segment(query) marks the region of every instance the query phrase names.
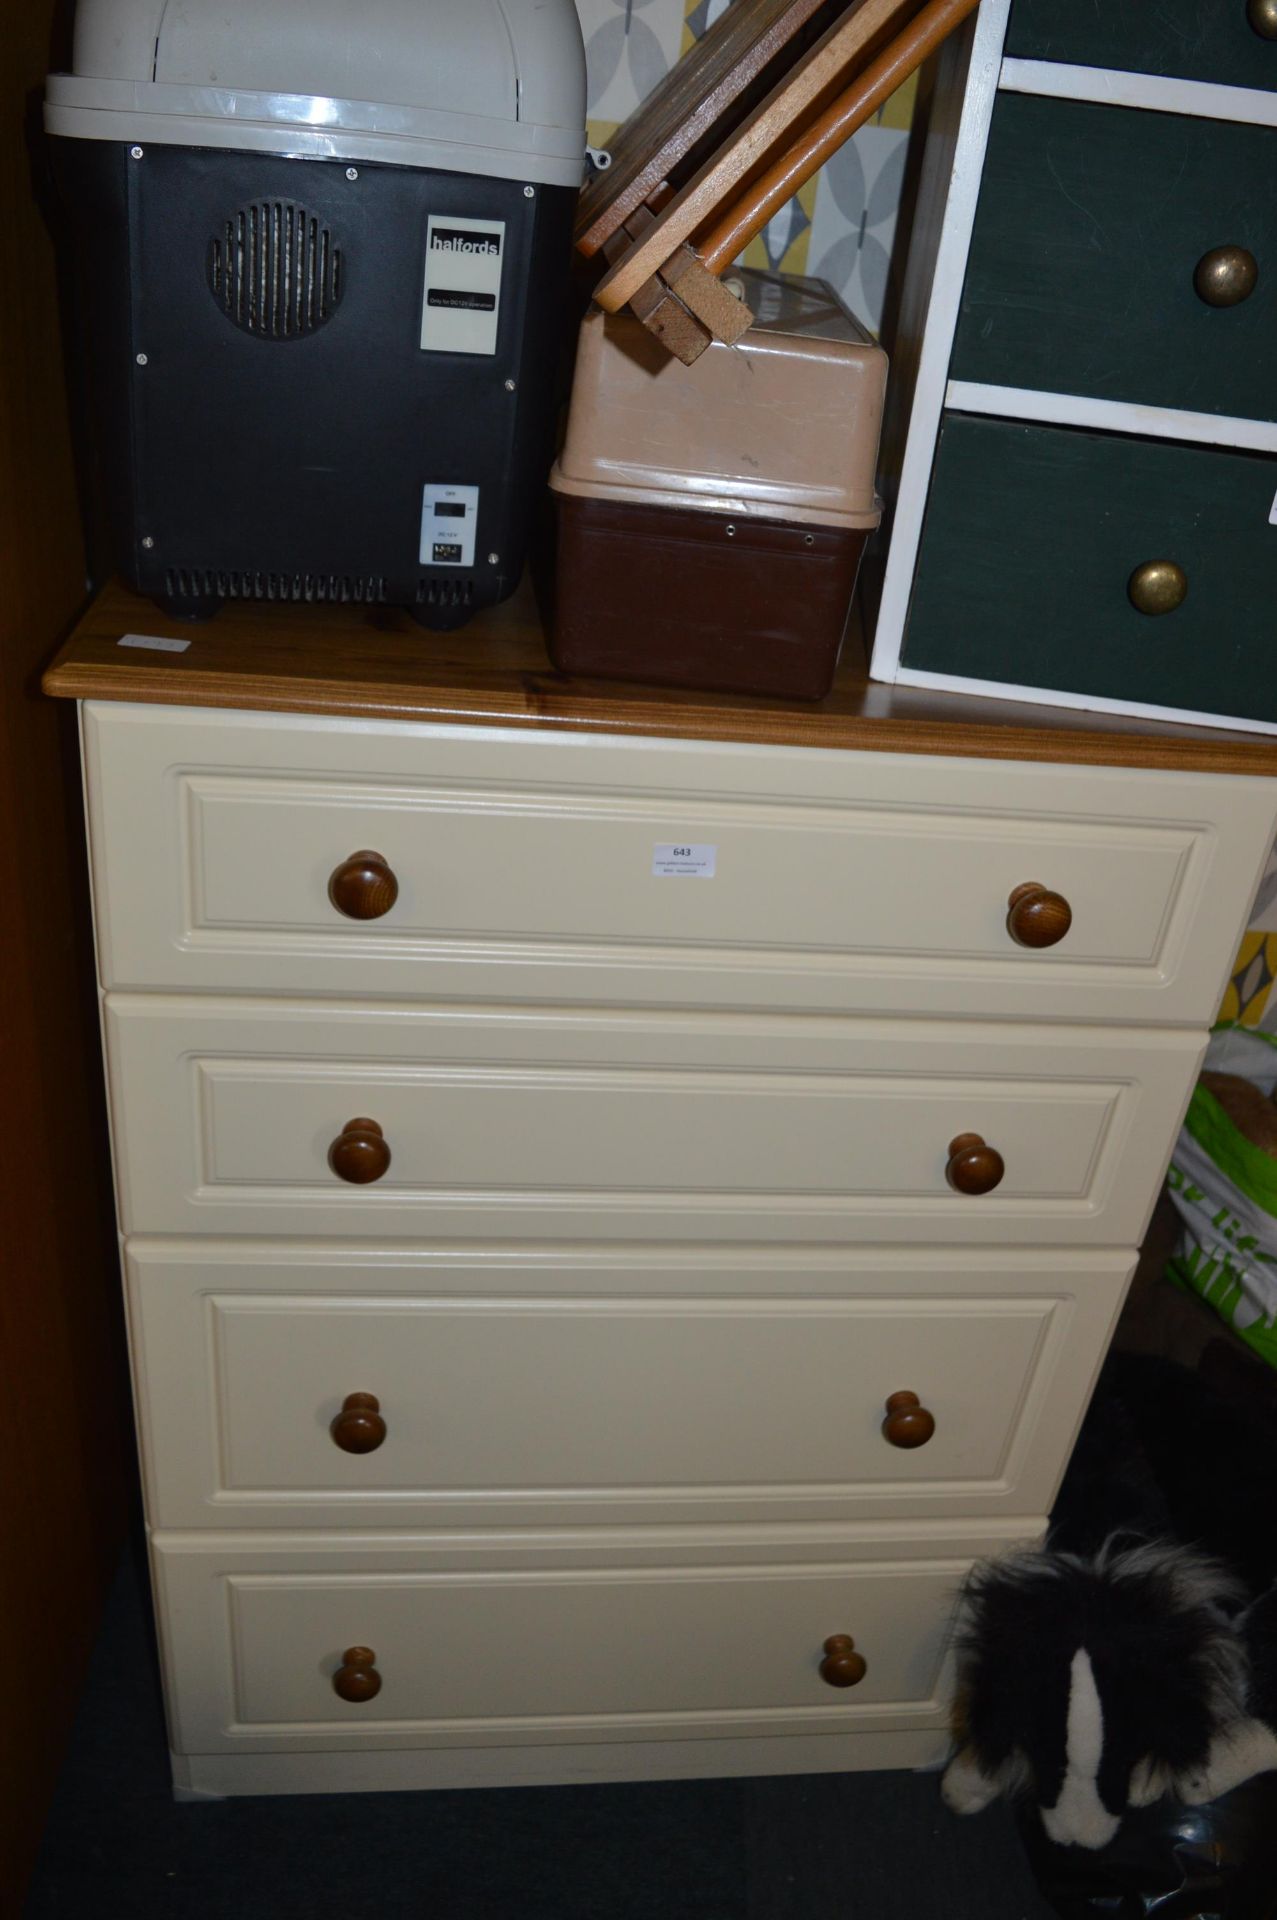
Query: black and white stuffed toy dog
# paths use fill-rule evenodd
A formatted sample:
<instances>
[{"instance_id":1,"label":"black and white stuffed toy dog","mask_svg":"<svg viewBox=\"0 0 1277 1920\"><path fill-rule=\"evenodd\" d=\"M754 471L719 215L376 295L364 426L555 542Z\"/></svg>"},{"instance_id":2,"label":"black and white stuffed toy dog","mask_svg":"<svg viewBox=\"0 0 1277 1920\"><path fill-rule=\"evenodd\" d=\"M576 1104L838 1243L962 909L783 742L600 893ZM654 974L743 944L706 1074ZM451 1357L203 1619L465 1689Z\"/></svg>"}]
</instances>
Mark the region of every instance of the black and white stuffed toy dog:
<instances>
[{"instance_id":1,"label":"black and white stuffed toy dog","mask_svg":"<svg viewBox=\"0 0 1277 1920\"><path fill-rule=\"evenodd\" d=\"M1203 1805L1277 1763L1277 1433L1217 1394L1189 1370L1146 1356L1111 1358L1084 1424L1052 1518L1046 1548L986 1564L972 1574L960 1611L956 1752L943 1777L943 1798L956 1813L974 1813L1005 1793L1032 1795L1051 1841L1098 1849L1114 1838L1126 1808L1150 1805L1167 1792L1189 1805Z\"/></svg>"}]
</instances>

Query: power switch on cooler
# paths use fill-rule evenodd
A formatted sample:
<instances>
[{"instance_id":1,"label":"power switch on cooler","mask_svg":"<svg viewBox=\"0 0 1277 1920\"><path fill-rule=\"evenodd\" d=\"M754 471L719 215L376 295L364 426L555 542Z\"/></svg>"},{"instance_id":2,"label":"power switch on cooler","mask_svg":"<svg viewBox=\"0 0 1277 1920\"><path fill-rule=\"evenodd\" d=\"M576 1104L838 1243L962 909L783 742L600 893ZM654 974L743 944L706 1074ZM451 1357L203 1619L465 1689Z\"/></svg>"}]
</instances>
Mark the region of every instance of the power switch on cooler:
<instances>
[{"instance_id":1,"label":"power switch on cooler","mask_svg":"<svg viewBox=\"0 0 1277 1920\"><path fill-rule=\"evenodd\" d=\"M420 563L424 566L453 566L467 568L473 566L480 490L477 486L428 484L424 488L420 551Z\"/></svg>"}]
</instances>

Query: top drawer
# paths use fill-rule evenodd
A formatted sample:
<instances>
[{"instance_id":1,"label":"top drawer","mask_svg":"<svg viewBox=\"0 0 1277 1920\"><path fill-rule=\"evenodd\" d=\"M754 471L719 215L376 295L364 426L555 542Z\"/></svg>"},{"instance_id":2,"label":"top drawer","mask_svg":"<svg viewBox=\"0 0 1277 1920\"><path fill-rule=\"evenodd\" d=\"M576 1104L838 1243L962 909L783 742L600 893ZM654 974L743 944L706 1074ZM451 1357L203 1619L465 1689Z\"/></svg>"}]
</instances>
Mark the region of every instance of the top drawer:
<instances>
[{"instance_id":1,"label":"top drawer","mask_svg":"<svg viewBox=\"0 0 1277 1920\"><path fill-rule=\"evenodd\" d=\"M1277 420L1277 363L1270 347L1277 318L1277 129L1002 92L995 104L950 371L956 379L1264 421ZM1196 291L1195 276L1202 259L1219 248L1244 248L1258 262L1259 278L1249 295L1232 306L1209 306Z\"/></svg>"},{"instance_id":2,"label":"top drawer","mask_svg":"<svg viewBox=\"0 0 1277 1920\"><path fill-rule=\"evenodd\" d=\"M86 745L101 973L108 988L421 998L914 1013L1203 1025L1212 1018L1274 829L1274 786L1261 780L814 750L563 736L101 704L86 709ZM376 849L397 876L398 898L379 919L349 919L330 902L330 875L359 849ZM1068 898L1073 924L1058 945L1039 951L1016 944L1006 929L1010 893L1036 881ZM659 848L710 849L713 877L660 877Z\"/></svg>"},{"instance_id":3,"label":"top drawer","mask_svg":"<svg viewBox=\"0 0 1277 1920\"><path fill-rule=\"evenodd\" d=\"M1005 45L1008 56L1090 66L1258 89L1277 87L1277 40L1264 37L1250 23L1260 14L1264 0L1173 0L1153 6L1132 0L1112 0L1092 6L1079 6L1077 0L1015 0Z\"/></svg>"}]
</instances>

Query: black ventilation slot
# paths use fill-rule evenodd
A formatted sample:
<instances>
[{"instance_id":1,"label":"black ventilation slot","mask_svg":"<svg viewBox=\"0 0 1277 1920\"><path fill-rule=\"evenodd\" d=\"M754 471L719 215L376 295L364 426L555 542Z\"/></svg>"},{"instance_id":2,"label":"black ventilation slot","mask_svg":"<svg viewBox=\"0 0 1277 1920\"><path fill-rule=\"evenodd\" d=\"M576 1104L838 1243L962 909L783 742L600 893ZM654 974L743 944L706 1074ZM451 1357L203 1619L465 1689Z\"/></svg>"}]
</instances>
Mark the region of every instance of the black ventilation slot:
<instances>
[{"instance_id":1,"label":"black ventilation slot","mask_svg":"<svg viewBox=\"0 0 1277 1920\"><path fill-rule=\"evenodd\" d=\"M328 228L302 206L280 201L265 201L237 210L209 242L207 283L226 316L245 332L265 338L289 339L312 333L330 319L344 292L343 257Z\"/></svg>"},{"instance_id":2,"label":"black ventilation slot","mask_svg":"<svg viewBox=\"0 0 1277 1920\"><path fill-rule=\"evenodd\" d=\"M416 594L417 605L442 608L457 608L470 607L474 600L474 580L468 577L444 578L419 578Z\"/></svg>"},{"instance_id":3,"label":"black ventilation slot","mask_svg":"<svg viewBox=\"0 0 1277 1920\"><path fill-rule=\"evenodd\" d=\"M378 604L386 600L386 582L384 576L358 576L312 573L290 573L259 571L234 571L200 568L196 569L169 569L165 576L165 592L170 599L206 600L211 598L337 604Z\"/></svg>"}]
</instances>

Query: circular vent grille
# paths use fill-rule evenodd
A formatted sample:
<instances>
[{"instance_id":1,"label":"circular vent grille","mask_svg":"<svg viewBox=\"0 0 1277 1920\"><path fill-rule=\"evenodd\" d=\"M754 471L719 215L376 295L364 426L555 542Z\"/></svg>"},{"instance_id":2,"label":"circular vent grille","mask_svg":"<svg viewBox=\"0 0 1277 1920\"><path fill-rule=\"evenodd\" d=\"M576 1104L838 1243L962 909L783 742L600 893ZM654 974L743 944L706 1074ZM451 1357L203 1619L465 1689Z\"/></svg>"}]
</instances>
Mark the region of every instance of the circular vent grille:
<instances>
[{"instance_id":1,"label":"circular vent grille","mask_svg":"<svg viewBox=\"0 0 1277 1920\"><path fill-rule=\"evenodd\" d=\"M266 338L289 339L312 333L333 316L344 291L343 257L328 228L302 206L276 201L265 201L242 208L229 217L209 244L207 281L218 304L231 321L246 332Z\"/></svg>"}]
</instances>

